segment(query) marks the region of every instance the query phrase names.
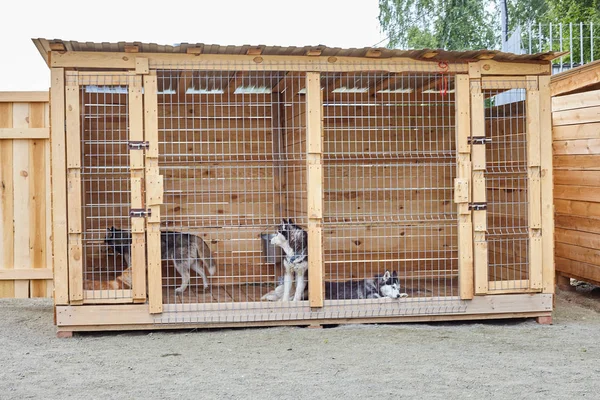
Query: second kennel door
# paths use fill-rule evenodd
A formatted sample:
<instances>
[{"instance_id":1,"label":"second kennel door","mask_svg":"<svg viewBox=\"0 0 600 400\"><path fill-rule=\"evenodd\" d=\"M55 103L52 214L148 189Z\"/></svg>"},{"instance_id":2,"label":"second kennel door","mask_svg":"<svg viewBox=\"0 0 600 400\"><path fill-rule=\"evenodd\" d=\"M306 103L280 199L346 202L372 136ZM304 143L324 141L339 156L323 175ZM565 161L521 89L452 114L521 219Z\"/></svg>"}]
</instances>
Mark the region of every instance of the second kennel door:
<instances>
[{"instance_id":1,"label":"second kennel door","mask_svg":"<svg viewBox=\"0 0 600 400\"><path fill-rule=\"evenodd\" d=\"M537 76L516 79L508 77L487 77L471 82L472 134L470 139L472 151L473 181L472 201L474 237L475 293L506 293L540 291L542 286L542 269L540 127L540 95Z\"/></svg>"}]
</instances>

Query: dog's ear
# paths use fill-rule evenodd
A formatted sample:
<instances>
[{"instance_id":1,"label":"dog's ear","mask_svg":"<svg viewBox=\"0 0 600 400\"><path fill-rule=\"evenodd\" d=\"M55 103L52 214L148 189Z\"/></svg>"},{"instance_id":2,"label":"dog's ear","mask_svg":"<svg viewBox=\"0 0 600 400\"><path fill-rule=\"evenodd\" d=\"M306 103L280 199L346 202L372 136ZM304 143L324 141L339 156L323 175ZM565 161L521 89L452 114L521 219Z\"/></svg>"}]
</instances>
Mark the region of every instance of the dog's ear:
<instances>
[{"instance_id":1,"label":"dog's ear","mask_svg":"<svg viewBox=\"0 0 600 400\"><path fill-rule=\"evenodd\" d=\"M397 278L398 276L397 272L395 271L393 271L392 276L392 278Z\"/></svg>"},{"instance_id":2,"label":"dog's ear","mask_svg":"<svg viewBox=\"0 0 600 400\"><path fill-rule=\"evenodd\" d=\"M389 278L390 280L390 272L386 270L384 274L380 279L382 282L386 282Z\"/></svg>"},{"instance_id":3,"label":"dog's ear","mask_svg":"<svg viewBox=\"0 0 600 400\"><path fill-rule=\"evenodd\" d=\"M293 224L293 222L291 218L287 221L289 221L289 224Z\"/></svg>"}]
</instances>

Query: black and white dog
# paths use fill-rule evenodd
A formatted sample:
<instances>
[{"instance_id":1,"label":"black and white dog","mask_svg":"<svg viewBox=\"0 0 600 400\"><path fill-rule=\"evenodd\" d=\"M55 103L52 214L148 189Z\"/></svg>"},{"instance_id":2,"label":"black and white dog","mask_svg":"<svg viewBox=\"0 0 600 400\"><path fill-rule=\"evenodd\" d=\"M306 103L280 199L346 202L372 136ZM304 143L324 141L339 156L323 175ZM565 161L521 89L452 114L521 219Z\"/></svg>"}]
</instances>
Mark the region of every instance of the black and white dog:
<instances>
[{"instance_id":1,"label":"black and white dog","mask_svg":"<svg viewBox=\"0 0 600 400\"><path fill-rule=\"evenodd\" d=\"M284 261L285 274L283 284L278 286L272 291L263 296L261 300L276 301L289 301L294 272L296 276L296 290L292 300L297 301L307 297L306 284L303 276L308 268L307 239L307 232L293 223L291 219L287 221L284 219L282 224L278 228L276 236L271 240L271 244L280 246L286 254ZM325 282L325 298L329 300L348 299L399 298L408 296L408 294L400 292L400 285L397 273L386 271L383 275L356 281L334 282Z\"/></svg>"},{"instance_id":2,"label":"black and white dog","mask_svg":"<svg viewBox=\"0 0 600 400\"><path fill-rule=\"evenodd\" d=\"M298 301L303 299L306 286L305 275L308 268L308 251L307 247L308 241L308 236L307 232L297 225L293 223L292 219L287 220L283 219L283 223L278 226L278 230L276 236L271 240L271 244L279 246L284 250L285 256L283 261L284 269L284 283L271 294L264 295L262 299L274 301L280 300L285 301L290 301L290 293L294 276L296 277L296 287L295 294L292 300Z\"/></svg>"}]
</instances>

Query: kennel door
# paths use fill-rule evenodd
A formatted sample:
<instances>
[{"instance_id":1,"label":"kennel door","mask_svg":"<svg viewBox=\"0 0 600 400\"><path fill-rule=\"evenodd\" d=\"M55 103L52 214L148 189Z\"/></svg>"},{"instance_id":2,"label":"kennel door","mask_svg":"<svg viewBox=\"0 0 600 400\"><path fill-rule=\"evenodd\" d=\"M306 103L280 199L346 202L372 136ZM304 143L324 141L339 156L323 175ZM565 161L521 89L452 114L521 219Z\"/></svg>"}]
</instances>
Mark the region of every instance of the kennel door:
<instances>
[{"instance_id":1,"label":"kennel door","mask_svg":"<svg viewBox=\"0 0 600 400\"><path fill-rule=\"evenodd\" d=\"M74 72L66 72L65 88L67 135L67 152L69 259L69 291L71 304L92 304L146 302L145 250L145 220L143 190L144 166L144 147L142 81L140 77L126 72Z\"/></svg>"},{"instance_id":2,"label":"kennel door","mask_svg":"<svg viewBox=\"0 0 600 400\"><path fill-rule=\"evenodd\" d=\"M473 181L472 201L475 275L475 287L478 294L529 292L541 291L542 281L541 188L540 171L540 95L537 76L522 77L486 77L471 83L472 119L472 131L470 140L472 149Z\"/></svg>"}]
</instances>

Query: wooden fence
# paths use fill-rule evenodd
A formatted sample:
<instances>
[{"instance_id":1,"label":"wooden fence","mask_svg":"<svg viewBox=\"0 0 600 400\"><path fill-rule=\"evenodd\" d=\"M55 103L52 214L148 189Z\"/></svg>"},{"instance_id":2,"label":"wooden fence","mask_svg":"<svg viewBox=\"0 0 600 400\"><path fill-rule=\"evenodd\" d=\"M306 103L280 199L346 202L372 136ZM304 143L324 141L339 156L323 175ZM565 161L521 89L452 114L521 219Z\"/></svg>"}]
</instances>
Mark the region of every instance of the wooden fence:
<instances>
[{"instance_id":1,"label":"wooden fence","mask_svg":"<svg viewBox=\"0 0 600 400\"><path fill-rule=\"evenodd\" d=\"M1 186L0 219L2 225L0 229L0 298L52 297L52 274L50 173L49 106L48 92L0 92L0 172Z\"/></svg>"},{"instance_id":2,"label":"wooden fence","mask_svg":"<svg viewBox=\"0 0 600 400\"><path fill-rule=\"evenodd\" d=\"M596 284L600 284L600 60L553 76L551 87L553 98L554 197L556 217L555 244L556 270L559 287L568 287L569 278L574 278Z\"/></svg>"}]
</instances>

